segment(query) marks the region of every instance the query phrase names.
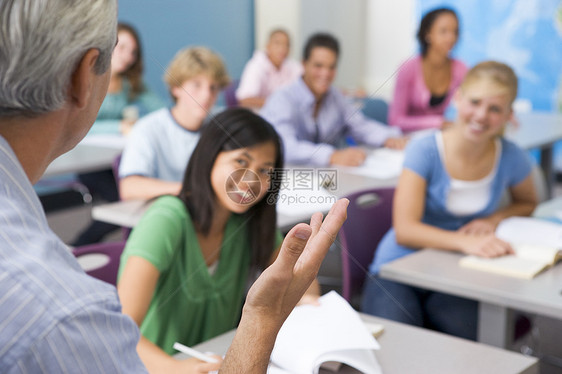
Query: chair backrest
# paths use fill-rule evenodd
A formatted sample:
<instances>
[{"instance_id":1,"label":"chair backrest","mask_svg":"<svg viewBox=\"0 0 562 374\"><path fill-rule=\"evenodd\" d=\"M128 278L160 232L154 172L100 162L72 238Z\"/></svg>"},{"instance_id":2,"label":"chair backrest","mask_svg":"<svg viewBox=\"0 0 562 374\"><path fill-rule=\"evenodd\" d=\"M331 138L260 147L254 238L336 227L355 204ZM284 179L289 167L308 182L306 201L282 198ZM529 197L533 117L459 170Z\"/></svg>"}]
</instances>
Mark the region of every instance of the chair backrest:
<instances>
[{"instance_id":1,"label":"chair backrest","mask_svg":"<svg viewBox=\"0 0 562 374\"><path fill-rule=\"evenodd\" d=\"M366 190L349 195L348 217L340 231L342 266L343 297L350 302L361 291L365 278L368 273L368 267L372 260L376 249L379 242L392 225L392 205L394 193L394 188L380 188Z\"/></svg>"},{"instance_id":2,"label":"chair backrest","mask_svg":"<svg viewBox=\"0 0 562 374\"><path fill-rule=\"evenodd\" d=\"M122 156L121 152L118 156L116 156L112 164L112 170L115 180L117 188L120 197L119 188L120 179L119 176L119 168ZM126 240L130 234L131 230L130 228L126 227L122 227L122 234L123 240Z\"/></svg>"},{"instance_id":3,"label":"chair backrest","mask_svg":"<svg viewBox=\"0 0 562 374\"><path fill-rule=\"evenodd\" d=\"M363 114L368 117L382 123L387 124L388 122L387 118L388 114L388 103L384 99L376 98L365 98L362 109Z\"/></svg>"},{"instance_id":4,"label":"chair backrest","mask_svg":"<svg viewBox=\"0 0 562 374\"><path fill-rule=\"evenodd\" d=\"M122 153L120 153L120 154L116 156L112 163L112 170L115 180L117 187L118 189L119 187L119 180L120 182L119 173L119 168L122 156Z\"/></svg>"},{"instance_id":5,"label":"chair backrest","mask_svg":"<svg viewBox=\"0 0 562 374\"><path fill-rule=\"evenodd\" d=\"M117 242L104 242L81 246L73 249L73 253L84 270L89 275L96 278L116 286L117 276L121 255L125 246L125 241L119 241Z\"/></svg>"},{"instance_id":6,"label":"chair backrest","mask_svg":"<svg viewBox=\"0 0 562 374\"><path fill-rule=\"evenodd\" d=\"M239 83L239 79L234 79L224 90L224 94L227 107L234 107L238 106L238 101L235 95L235 93L238 87Z\"/></svg>"}]
</instances>

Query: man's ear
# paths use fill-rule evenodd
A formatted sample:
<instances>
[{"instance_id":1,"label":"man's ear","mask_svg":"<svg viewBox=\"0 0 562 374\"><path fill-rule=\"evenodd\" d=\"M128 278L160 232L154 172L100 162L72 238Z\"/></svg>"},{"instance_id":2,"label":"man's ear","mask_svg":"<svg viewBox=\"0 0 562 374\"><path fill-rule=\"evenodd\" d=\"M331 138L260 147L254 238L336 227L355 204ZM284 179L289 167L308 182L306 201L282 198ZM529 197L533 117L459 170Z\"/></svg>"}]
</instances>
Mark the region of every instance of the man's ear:
<instances>
[{"instance_id":1,"label":"man's ear","mask_svg":"<svg viewBox=\"0 0 562 374\"><path fill-rule=\"evenodd\" d=\"M89 49L81 59L72 75L69 90L69 99L77 108L81 109L87 106L91 96L93 87L94 87L93 80L95 75L94 66L100 54L98 49Z\"/></svg>"}]
</instances>

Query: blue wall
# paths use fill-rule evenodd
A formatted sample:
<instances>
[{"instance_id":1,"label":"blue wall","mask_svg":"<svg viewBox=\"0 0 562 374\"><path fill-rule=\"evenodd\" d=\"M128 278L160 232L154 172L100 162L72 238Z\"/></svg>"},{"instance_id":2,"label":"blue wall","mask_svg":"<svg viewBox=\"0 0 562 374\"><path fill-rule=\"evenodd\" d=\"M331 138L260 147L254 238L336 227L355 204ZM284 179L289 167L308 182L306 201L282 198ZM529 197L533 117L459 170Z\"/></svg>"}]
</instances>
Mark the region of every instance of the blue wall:
<instances>
[{"instance_id":1,"label":"blue wall","mask_svg":"<svg viewBox=\"0 0 562 374\"><path fill-rule=\"evenodd\" d=\"M226 63L231 78L239 78L245 63L254 51L254 17L253 0L130 0L119 0L119 20L132 24L139 31L142 43L145 66L145 81L152 90L171 103L167 88L162 79L165 68L179 49L189 45L204 45L219 53Z\"/></svg>"}]
</instances>

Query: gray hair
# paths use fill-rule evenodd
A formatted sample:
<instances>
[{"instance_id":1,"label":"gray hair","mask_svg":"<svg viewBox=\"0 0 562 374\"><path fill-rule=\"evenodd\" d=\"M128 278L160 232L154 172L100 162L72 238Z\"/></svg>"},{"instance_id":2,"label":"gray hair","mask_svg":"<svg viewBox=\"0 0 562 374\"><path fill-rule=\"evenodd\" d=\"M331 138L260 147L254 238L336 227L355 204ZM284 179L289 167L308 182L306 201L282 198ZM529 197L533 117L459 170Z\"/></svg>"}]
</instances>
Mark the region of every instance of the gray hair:
<instances>
[{"instance_id":1,"label":"gray hair","mask_svg":"<svg viewBox=\"0 0 562 374\"><path fill-rule=\"evenodd\" d=\"M115 0L1 0L0 5L0 117L5 116L23 115L30 116L57 110L64 104L72 73L88 49L98 49L100 54L94 67L95 74L102 74L109 68L116 39L117 5Z\"/></svg>"}]
</instances>

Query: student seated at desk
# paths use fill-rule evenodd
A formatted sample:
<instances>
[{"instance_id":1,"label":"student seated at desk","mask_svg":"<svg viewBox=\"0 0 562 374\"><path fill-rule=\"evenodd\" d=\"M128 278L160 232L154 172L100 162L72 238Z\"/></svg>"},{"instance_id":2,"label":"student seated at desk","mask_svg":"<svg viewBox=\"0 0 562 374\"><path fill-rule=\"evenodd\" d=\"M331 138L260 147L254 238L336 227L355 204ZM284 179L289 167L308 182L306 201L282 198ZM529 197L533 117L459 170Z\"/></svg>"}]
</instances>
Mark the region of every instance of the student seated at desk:
<instances>
[{"instance_id":1,"label":"student seated at desk","mask_svg":"<svg viewBox=\"0 0 562 374\"><path fill-rule=\"evenodd\" d=\"M164 106L163 102L145 85L142 79L143 63L140 39L135 29L130 25L120 22L117 27L118 33L118 40L111 58L110 82L107 93L103 101L93 126L88 134L127 134L140 115L145 115ZM119 195L114 175L112 169L78 175L80 182L84 184L93 195L98 195L107 202L119 201ZM94 221L78 234L76 239L71 242L74 247L101 241L105 236L119 227L102 222Z\"/></svg>"},{"instance_id":2,"label":"student seated at desk","mask_svg":"<svg viewBox=\"0 0 562 374\"><path fill-rule=\"evenodd\" d=\"M120 195L123 200L134 199L146 199L165 194L179 194L181 182L187 163L199 139L201 126L215 103L219 93L229 82L227 71L220 56L205 47L193 47L184 49L178 52L166 70L165 79L176 104L170 109L164 108L141 119L133 128L122 156L119 170L120 182L119 187Z\"/></svg>"},{"instance_id":3,"label":"student seated at desk","mask_svg":"<svg viewBox=\"0 0 562 374\"><path fill-rule=\"evenodd\" d=\"M531 215L537 203L531 172L531 164L528 155L501 135L512 114L512 104L517 94L517 79L511 68L504 64L490 61L478 64L468 72L455 96L458 112L455 123L446 129L414 140L407 147L403 170L395 193L393 216L393 227L382 239L377 249L364 290L363 311L378 316L415 325L429 327L449 334L475 340L477 328L477 302L449 295L428 291L382 279L377 275L382 265L412 253L417 249L428 247L487 257L494 257L513 253L509 244L495 237L494 232L499 222L506 217ZM499 207L500 199L506 188L511 196L511 203L504 208Z\"/></svg>"},{"instance_id":4,"label":"student seated at desk","mask_svg":"<svg viewBox=\"0 0 562 374\"><path fill-rule=\"evenodd\" d=\"M398 71L393 99L389 108L388 121L389 125L398 127L407 132L432 128L438 128L444 125L444 114L455 91L461 82L468 69L462 61L450 57L450 53L458 40L459 30L459 23L456 13L450 8L438 8L429 12L422 18L417 35L422 55L413 58L405 62Z\"/></svg>"},{"instance_id":5,"label":"student seated at desk","mask_svg":"<svg viewBox=\"0 0 562 374\"><path fill-rule=\"evenodd\" d=\"M260 51L256 51L245 67L241 77L239 86L236 92L236 97L241 106L258 109L262 107L267 97L279 88L290 83L299 77L302 73L302 66L298 62L288 58L290 47L290 39L288 33L282 29L276 29L271 32L267 43L265 52Z\"/></svg>"},{"instance_id":6,"label":"student seated at desk","mask_svg":"<svg viewBox=\"0 0 562 374\"><path fill-rule=\"evenodd\" d=\"M110 81L107 94L103 101L94 124L88 134L128 134L139 115L142 116L165 106L162 100L152 91L147 87L142 78L143 68L142 46L137 32L131 25L124 23L118 23L118 41L112 55Z\"/></svg>"},{"instance_id":7,"label":"student seated at desk","mask_svg":"<svg viewBox=\"0 0 562 374\"><path fill-rule=\"evenodd\" d=\"M302 77L286 87L280 89L268 98L260 114L273 124L283 140L285 151L285 161L292 164L304 164L316 166L338 165L357 166L364 162L366 155L364 151L356 147L338 148L347 135L351 135L356 141L372 146L384 146L392 148L403 148L406 142L398 128L392 128L367 118L332 85L336 72L339 53L339 43L332 35L320 33L311 36L306 43L303 55L304 73Z\"/></svg>"},{"instance_id":8,"label":"student seated at desk","mask_svg":"<svg viewBox=\"0 0 562 374\"><path fill-rule=\"evenodd\" d=\"M178 342L189 345L197 344L236 327L239 320L248 280L269 265L277 256L282 237L276 227L276 206L270 203L276 196L280 184L272 170L283 168L282 151L279 138L272 126L260 117L244 108L227 109L213 118L205 128L189 162L181 191L178 196L162 196L155 201L132 232L122 256L118 284L118 290L124 313L130 315L140 327L142 336L138 346L139 355L150 372L196 372L201 362L196 360L176 361L168 355L174 354L173 343ZM319 285L315 282L301 301L314 302L319 295Z\"/></svg>"}]
</instances>

